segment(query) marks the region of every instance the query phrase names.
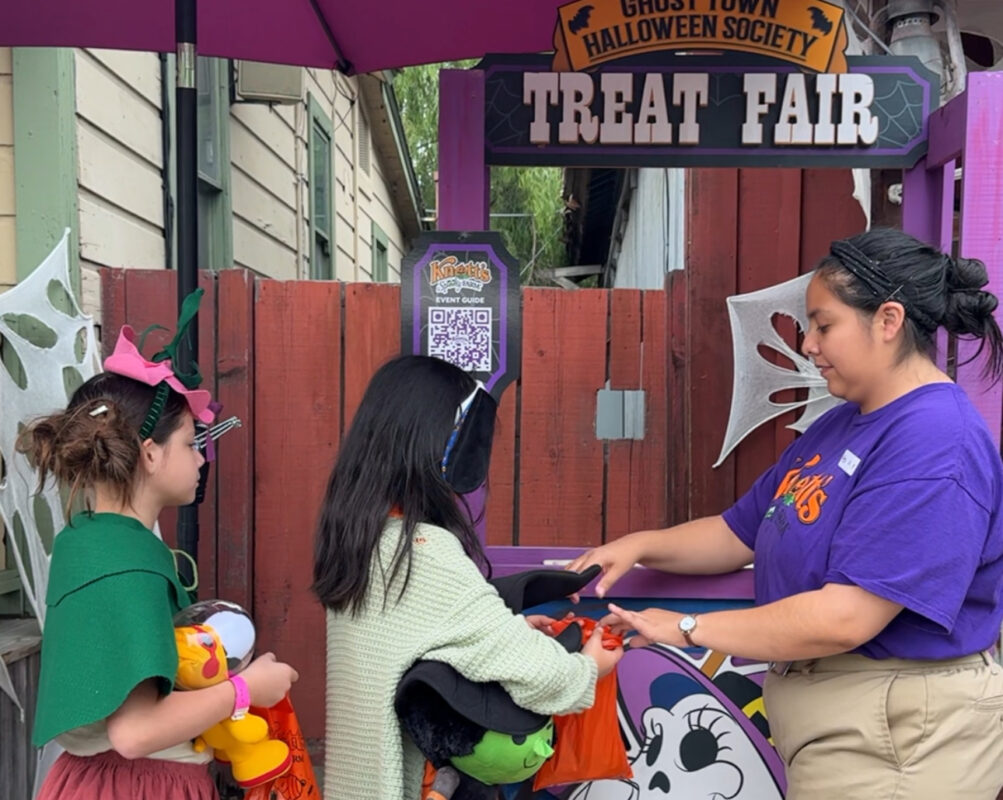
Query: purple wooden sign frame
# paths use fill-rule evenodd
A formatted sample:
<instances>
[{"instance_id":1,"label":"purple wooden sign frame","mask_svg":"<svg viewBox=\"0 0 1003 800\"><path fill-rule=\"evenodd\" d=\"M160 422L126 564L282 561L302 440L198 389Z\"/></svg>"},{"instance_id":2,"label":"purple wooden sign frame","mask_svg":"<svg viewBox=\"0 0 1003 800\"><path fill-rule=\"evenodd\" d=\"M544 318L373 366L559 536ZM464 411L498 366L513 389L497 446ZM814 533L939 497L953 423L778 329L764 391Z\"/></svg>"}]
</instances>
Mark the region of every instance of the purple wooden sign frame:
<instances>
[{"instance_id":1,"label":"purple wooden sign frame","mask_svg":"<svg viewBox=\"0 0 1003 800\"><path fill-rule=\"evenodd\" d=\"M959 159L966 165L961 186L961 221L959 254L983 259L989 272L989 290L999 295L1003 292L1003 107L1003 72L970 73L966 91L929 116L929 149L925 158L904 173L903 230L944 249L950 249L953 237L954 168ZM489 174L485 159L483 71L442 71L440 75L439 168L439 225L441 229L472 230L487 229L489 208ZM616 583L617 597L655 597L721 599L752 599L752 570L712 577L678 576L637 568ZM582 552L582 548L488 547L487 552L496 574L507 574L573 558ZM999 444L1003 419L1003 386L991 386L980 377L981 360L959 370L958 382L969 394ZM972 354L968 343L959 344L959 361ZM1003 323L1003 308L995 312Z\"/></svg>"},{"instance_id":2,"label":"purple wooden sign frame","mask_svg":"<svg viewBox=\"0 0 1003 800\"><path fill-rule=\"evenodd\" d=\"M929 117L929 144L927 156L904 174L903 209L903 230L948 252L953 240L954 179L955 167L959 160L964 164L960 197L960 225L958 255L981 259L986 265L989 276L987 290L999 296L1003 293L1003 133L1003 72L978 72L969 74L966 90ZM957 379L985 420L996 442L1000 444L1003 386L989 384L980 374L984 363L981 358L958 369ZM958 362L962 363L974 354L977 344L958 342ZM1003 309L996 309L997 320L1003 324ZM943 335L939 352L945 352Z\"/></svg>"}]
</instances>

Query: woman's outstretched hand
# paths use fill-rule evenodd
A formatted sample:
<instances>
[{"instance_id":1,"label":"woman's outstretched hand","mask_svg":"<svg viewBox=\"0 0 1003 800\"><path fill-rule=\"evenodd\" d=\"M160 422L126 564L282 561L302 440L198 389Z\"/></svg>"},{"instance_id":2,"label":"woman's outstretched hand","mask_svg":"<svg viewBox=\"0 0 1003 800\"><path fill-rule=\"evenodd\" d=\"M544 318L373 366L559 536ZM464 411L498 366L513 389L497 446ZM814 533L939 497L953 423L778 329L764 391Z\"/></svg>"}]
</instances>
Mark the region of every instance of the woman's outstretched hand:
<instances>
[{"instance_id":1,"label":"woman's outstretched hand","mask_svg":"<svg viewBox=\"0 0 1003 800\"><path fill-rule=\"evenodd\" d=\"M611 602L608 606L611 613L601 620L600 624L609 625L614 632L623 633L633 630L637 633L628 640L631 648L645 647L653 643L658 643L681 647L688 646L678 626L684 614L664 609L650 608L637 612L624 609Z\"/></svg>"},{"instance_id":2,"label":"woman's outstretched hand","mask_svg":"<svg viewBox=\"0 0 1003 800\"><path fill-rule=\"evenodd\" d=\"M592 565L599 565L602 572L595 589L597 597L603 598L616 582L642 558L641 548L636 534L630 534L612 542L587 551L568 564L566 569L580 572ZM573 599L578 600L576 595Z\"/></svg>"}]
</instances>

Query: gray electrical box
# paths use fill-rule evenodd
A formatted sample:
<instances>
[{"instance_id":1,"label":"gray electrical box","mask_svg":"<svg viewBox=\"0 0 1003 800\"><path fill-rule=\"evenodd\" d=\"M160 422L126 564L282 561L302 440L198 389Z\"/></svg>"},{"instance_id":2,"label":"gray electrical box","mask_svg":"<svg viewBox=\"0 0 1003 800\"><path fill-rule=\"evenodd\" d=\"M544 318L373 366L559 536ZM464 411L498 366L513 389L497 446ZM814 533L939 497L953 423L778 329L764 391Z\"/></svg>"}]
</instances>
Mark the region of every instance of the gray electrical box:
<instances>
[{"instance_id":1,"label":"gray electrical box","mask_svg":"<svg viewBox=\"0 0 1003 800\"><path fill-rule=\"evenodd\" d=\"M301 101L303 92L303 71L302 67L242 60L234 61L236 74L235 87L237 99L242 101L287 104L293 104Z\"/></svg>"}]
</instances>

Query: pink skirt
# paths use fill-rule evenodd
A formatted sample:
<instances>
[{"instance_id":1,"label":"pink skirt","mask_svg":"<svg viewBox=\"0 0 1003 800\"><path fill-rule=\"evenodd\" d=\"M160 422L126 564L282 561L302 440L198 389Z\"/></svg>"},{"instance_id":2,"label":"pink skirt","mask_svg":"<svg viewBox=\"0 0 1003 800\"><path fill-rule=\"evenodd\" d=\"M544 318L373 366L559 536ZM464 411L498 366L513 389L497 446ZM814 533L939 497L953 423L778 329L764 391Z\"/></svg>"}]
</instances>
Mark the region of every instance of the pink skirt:
<instances>
[{"instance_id":1,"label":"pink skirt","mask_svg":"<svg viewBox=\"0 0 1003 800\"><path fill-rule=\"evenodd\" d=\"M55 761L41 788L38 800L175 800L218 800L218 795L207 766L145 758L132 760L125 759L113 751L88 757L79 757L64 753Z\"/></svg>"}]
</instances>

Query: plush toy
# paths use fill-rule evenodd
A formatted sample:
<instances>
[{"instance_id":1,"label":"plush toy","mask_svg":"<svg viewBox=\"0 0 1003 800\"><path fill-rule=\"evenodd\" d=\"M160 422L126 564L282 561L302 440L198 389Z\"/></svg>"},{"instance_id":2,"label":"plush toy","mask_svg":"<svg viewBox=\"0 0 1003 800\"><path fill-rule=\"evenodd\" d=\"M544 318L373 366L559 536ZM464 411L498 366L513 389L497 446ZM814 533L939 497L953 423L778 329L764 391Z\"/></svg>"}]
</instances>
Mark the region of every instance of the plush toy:
<instances>
[{"instance_id":1,"label":"plush toy","mask_svg":"<svg viewBox=\"0 0 1003 800\"><path fill-rule=\"evenodd\" d=\"M498 682L476 683L468 680L446 663L422 660L406 672L399 683L395 699L395 709L404 729L433 766L445 776L449 791L444 791L439 780L430 796L450 797L454 800L488 800L497 796L498 786L523 781L533 776L553 752L554 719L519 708ZM559 599L578 591L596 577L600 567L594 566L581 573L550 569L534 570L492 580L501 597L514 612ZM580 626L570 625L557 638L570 653L580 650L583 643Z\"/></svg>"},{"instance_id":2,"label":"plush toy","mask_svg":"<svg viewBox=\"0 0 1003 800\"><path fill-rule=\"evenodd\" d=\"M218 600L198 602L175 616L175 637L179 658L175 686L180 689L200 689L217 684L243 669L251 660L254 644L254 628L249 616L237 605ZM194 746L197 751L213 748L215 759L230 763L234 780L243 788L254 787L284 774L291 766L290 748L283 742L270 738L267 722L260 716L247 713L238 719L230 718L215 724L195 739Z\"/></svg>"}]
</instances>

